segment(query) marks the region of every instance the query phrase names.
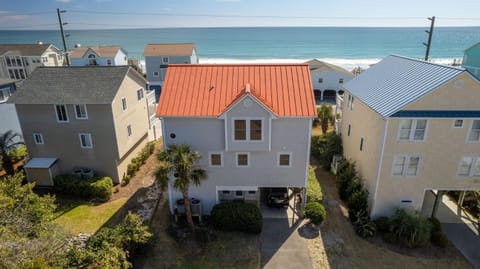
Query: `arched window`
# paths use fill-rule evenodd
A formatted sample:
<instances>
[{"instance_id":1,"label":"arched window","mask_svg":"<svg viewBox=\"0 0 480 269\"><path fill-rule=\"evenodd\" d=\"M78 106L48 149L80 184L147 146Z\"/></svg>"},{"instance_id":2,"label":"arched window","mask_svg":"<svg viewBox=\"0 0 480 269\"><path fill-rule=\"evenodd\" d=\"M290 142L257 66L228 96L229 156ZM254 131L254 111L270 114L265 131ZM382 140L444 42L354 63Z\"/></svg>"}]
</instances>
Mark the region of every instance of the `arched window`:
<instances>
[{"instance_id":1,"label":"arched window","mask_svg":"<svg viewBox=\"0 0 480 269\"><path fill-rule=\"evenodd\" d=\"M96 56L94 54L90 54L88 57L89 61L89 65L97 65Z\"/></svg>"}]
</instances>

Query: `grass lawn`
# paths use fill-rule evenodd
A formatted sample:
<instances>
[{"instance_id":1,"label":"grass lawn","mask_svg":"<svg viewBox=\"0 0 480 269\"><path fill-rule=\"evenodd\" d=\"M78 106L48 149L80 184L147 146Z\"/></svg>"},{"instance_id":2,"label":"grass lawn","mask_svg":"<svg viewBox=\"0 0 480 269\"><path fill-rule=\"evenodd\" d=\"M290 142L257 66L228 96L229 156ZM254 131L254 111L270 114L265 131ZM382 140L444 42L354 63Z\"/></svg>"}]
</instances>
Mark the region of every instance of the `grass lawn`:
<instances>
[{"instance_id":1,"label":"grass lawn","mask_svg":"<svg viewBox=\"0 0 480 269\"><path fill-rule=\"evenodd\" d=\"M168 202L164 199L155 214L151 225L151 229L154 233L151 245L145 248L145 252L135 258L134 264L134 268L199 268L220 268L224 269L231 268L260 268L260 235L253 235L242 233L215 232L216 239L206 244L203 248L189 244L181 245L170 236L168 232L170 218L168 210Z\"/></svg>"},{"instance_id":2,"label":"grass lawn","mask_svg":"<svg viewBox=\"0 0 480 269\"><path fill-rule=\"evenodd\" d=\"M107 222L126 202L128 198L122 198L106 202L107 203L98 204L77 200L69 200L57 198L57 204L59 205L56 211L56 222L62 225L71 234L75 235L81 233L86 233L93 234Z\"/></svg>"}]
</instances>

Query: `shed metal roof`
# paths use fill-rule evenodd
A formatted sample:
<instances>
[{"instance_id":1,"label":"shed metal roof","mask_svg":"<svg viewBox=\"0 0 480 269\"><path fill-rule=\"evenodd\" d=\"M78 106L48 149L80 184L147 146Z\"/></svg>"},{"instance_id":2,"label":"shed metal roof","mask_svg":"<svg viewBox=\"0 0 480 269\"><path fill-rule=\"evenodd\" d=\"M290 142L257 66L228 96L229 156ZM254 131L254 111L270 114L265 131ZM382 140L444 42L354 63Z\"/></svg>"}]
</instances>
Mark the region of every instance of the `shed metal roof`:
<instances>
[{"instance_id":1,"label":"shed metal roof","mask_svg":"<svg viewBox=\"0 0 480 269\"><path fill-rule=\"evenodd\" d=\"M234 103L244 96L249 95L253 97L277 116L284 117L312 117L316 115L316 111L310 75L307 64L265 65L260 64L242 65L169 65L156 115L164 117L219 117Z\"/></svg>"},{"instance_id":2,"label":"shed metal roof","mask_svg":"<svg viewBox=\"0 0 480 269\"><path fill-rule=\"evenodd\" d=\"M360 75L344 84L343 88L349 92L356 98L360 100L383 117L388 117L412 102L422 97L465 71L464 69L450 66L442 65L424 61L395 55L390 55L364 72Z\"/></svg>"},{"instance_id":3,"label":"shed metal roof","mask_svg":"<svg viewBox=\"0 0 480 269\"><path fill-rule=\"evenodd\" d=\"M34 158L30 159L26 165L25 164L24 168L49 168L56 162L57 158L41 157L37 158Z\"/></svg>"}]
</instances>

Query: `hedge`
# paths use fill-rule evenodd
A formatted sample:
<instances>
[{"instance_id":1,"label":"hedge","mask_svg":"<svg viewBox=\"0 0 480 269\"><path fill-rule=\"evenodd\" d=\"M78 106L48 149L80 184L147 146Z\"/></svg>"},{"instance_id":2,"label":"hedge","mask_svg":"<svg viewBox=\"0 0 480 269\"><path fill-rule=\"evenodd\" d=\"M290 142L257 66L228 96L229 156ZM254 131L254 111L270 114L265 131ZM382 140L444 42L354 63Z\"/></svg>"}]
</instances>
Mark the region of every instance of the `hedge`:
<instances>
[{"instance_id":1,"label":"hedge","mask_svg":"<svg viewBox=\"0 0 480 269\"><path fill-rule=\"evenodd\" d=\"M315 173L315 169L311 166L309 168L308 184L307 191L307 202L321 202L323 199L323 195L321 187Z\"/></svg>"},{"instance_id":2,"label":"hedge","mask_svg":"<svg viewBox=\"0 0 480 269\"><path fill-rule=\"evenodd\" d=\"M147 143L144 147L138 154L136 157L132 158L131 162L127 166L127 170L126 174L123 175L122 180L124 184L129 184L130 180L140 168L146 161L151 154L153 154L155 146L155 141L152 141Z\"/></svg>"},{"instance_id":3,"label":"hedge","mask_svg":"<svg viewBox=\"0 0 480 269\"><path fill-rule=\"evenodd\" d=\"M396 242L400 243L406 246L411 248L423 245L430 240L432 224L425 218L416 213L411 214L402 209L397 209L395 213L389 218L389 232L387 235L387 239Z\"/></svg>"},{"instance_id":4,"label":"hedge","mask_svg":"<svg viewBox=\"0 0 480 269\"><path fill-rule=\"evenodd\" d=\"M113 180L109 177L86 179L81 179L72 175L62 175L54 178L54 187L57 192L75 196L86 199L93 199L101 201L107 201L111 198L112 194Z\"/></svg>"},{"instance_id":5,"label":"hedge","mask_svg":"<svg viewBox=\"0 0 480 269\"><path fill-rule=\"evenodd\" d=\"M338 154L342 154L343 150L340 136L333 132L332 133L328 133L321 136L313 136L311 139L311 154L317 159L324 169L329 170L334 155Z\"/></svg>"},{"instance_id":6,"label":"hedge","mask_svg":"<svg viewBox=\"0 0 480 269\"><path fill-rule=\"evenodd\" d=\"M211 212L211 217L213 225L216 229L228 231L237 231L257 234L262 231L263 220L261 211L257 205L239 202L223 202L214 206Z\"/></svg>"}]
</instances>

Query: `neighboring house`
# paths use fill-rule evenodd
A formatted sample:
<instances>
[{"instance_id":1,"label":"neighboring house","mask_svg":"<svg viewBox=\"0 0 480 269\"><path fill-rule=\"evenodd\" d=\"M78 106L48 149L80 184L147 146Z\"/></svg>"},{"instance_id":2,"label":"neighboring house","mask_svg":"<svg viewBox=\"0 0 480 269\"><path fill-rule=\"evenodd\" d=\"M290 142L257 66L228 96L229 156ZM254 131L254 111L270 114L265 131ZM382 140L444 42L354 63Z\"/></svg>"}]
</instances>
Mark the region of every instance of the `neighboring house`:
<instances>
[{"instance_id":1,"label":"neighboring house","mask_svg":"<svg viewBox=\"0 0 480 269\"><path fill-rule=\"evenodd\" d=\"M170 64L198 64L198 58L196 52L195 44L191 43L180 43L176 44L147 44L144 50L146 77L149 84L149 90L155 90L157 101L161 93L168 66Z\"/></svg>"},{"instance_id":2,"label":"neighboring house","mask_svg":"<svg viewBox=\"0 0 480 269\"><path fill-rule=\"evenodd\" d=\"M207 170L207 178L199 187L191 186L189 192L190 196L201 200L204 214L209 214L215 204L224 200L238 200L258 203L267 199L263 196L267 188L276 187L299 188L303 194L307 186L312 119L316 116L316 112L309 71L307 65L170 65L159 104L157 114L162 120L162 124L164 147L170 144L187 144L201 154L200 166ZM173 214L175 201L183 196L172 187L171 182L168 191L171 211Z\"/></svg>"},{"instance_id":3,"label":"neighboring house","mask_svg":"<svg viewBox=\"0 0 480 269\"><path fill-rule=\"evenodd\" d=\"M77 46L69 55L71 63L71 66L123 66L128 65L127 58L128 54L126 50L119 46L93 46L87 47Z\"/></svg>"},{"instance_id":4,"label":"neighboring house","mask_svg":"<svg viewBox=\"0 0 480 269\"><path fill-rule=\"evenodd\" d=\"M369 193L371 216L375 217L391 214L395 208L405 208L421 210L424 202L425 193L434 190L441 192L448 190L480 190L480 82L464 69L397 56L389 56L344 85L345 99L342 122L342 138L345 158L354 161ZM432 208L426 208L425 212L432 212Z\"/></svg>"},{"instance_id":5,"label":"neighboring house","mask_svg":"<svg viewBox=\"0 0 480 269\"><path fill-rule=\"evenodd\" d=\"M110 176L114 183L120 183L129 163L146 142L149 125L146 99L144 95L146 82L142 75L126 65L121 67L83 67L39 68L27 79L23 83L7 102L15 104L22 129L30 160L25 166L26 175L29 180L43 186L53 186L52 177L61 174L69 174L77 167L93 169L100 176Z\"/></svg>"},{"instance_id":6,"label":"neighboring house","mask_svg":"<svg viewBox=\"0 0 480 269\"><path fill-rule=\"evenodd\" d=\"M335 102L337 94L342 94L343 92L341 89L342 85L354 77L354 74L338 66L314 59L311 60L305 63L309 65L311 74L314 92L317 105L324 101Z\"/></svg>"},{"instance_id":7,"label":"neighboring house","mask_svg":"<svg viewBox=\"0 0 480 269\"><path fill-rule=\"evenodd\" d=\"M46 66L63 66L63 55L61 51L52 44L43 44L0 44L0 78L8 78L20 80L20 79L24 79L30 75L37 67Z\"/></svg>"},{"instance_id":8,"label":"neighboring house","mask_svg":"<svg viewBox=\"0 0 480 269\"><path fill-rule=\"evenodd\" d=\"M15 92L16 88L16 84L19 80L4 78L0 78L0 134L7 132L8 130L12 130L18 134L22 134L22 133L15 108L14 104L8 104L6 103L10 96Z\"/></svg>"},{"instance_id":9,"label":"neighboring house","mask_svg":"<svg viewBox=\"0 0 480 269\"><path fill-rule=\"evenodd\" d=\"M480 79L480 42L468 48L464 51L464 55L462 65L465 68L471 73L478 79Z\"/></svg>"}]
</instances>

